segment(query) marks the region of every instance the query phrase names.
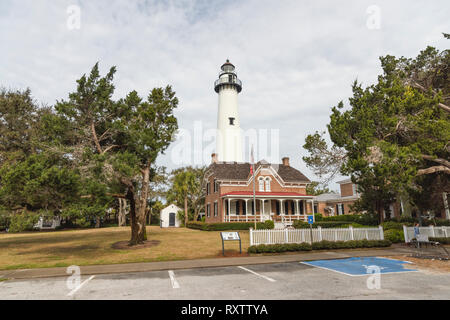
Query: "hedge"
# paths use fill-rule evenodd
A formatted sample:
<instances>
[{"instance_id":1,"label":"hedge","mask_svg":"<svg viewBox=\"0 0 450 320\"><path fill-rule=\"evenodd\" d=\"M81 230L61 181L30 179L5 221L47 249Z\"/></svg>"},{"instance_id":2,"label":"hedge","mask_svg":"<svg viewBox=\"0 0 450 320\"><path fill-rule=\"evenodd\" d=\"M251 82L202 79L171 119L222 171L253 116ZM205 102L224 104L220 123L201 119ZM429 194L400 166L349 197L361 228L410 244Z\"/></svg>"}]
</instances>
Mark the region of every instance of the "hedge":
<instances>
[{"instance_id":1,"label":"hedge","mask_svg":"<svg viewBox=\"0 0 450 320\"><path fill-rule=\"evenodd\" d=\"M442 244L450 244L450 239L448 236L447 238L443 237L431 237L430 236L429 241L433 241L438 242Z\"/></svg>"},{"instance_id":2,"label":"hedge","mask_svg":"<svg viewBox=\"0 0 450 320\"><path fill-rule=\"evenodd\" d=\"M389 229L384 231L384 238L392 242L393 243L399 243L404 242L404 234L403 230L393 229Z\"/></svg>"},{"instance_id":3,"label":"hedge","mask_svg":"<svg viewBox=\"0 0 450 320\"><path fill-rule=\"evenodd\" d=\"M191 221L186 224L188 228L200 230L205 231L214 231L237 230L249 230L249 228L254 228L254 222L238 222L216 223L207 223L195 221ZM257 222L257 229L268 229L268 224L260 222Z\"/></svg>"},{"instance_id":4,"label":"hedge","mask_svg":"<svg viewBox=\"0 0 450 320\"><path fill-rule=\"evenodd\" d=\"M392 221L386 221L388 222L384 222L381 224L383 228L383 230L403 230L403 225L405 225L410 226L414 224L410 223L404 223Z\"/></svg>"},{"instance_id":5,"label":"hedge","mask_svg":"<svg viewBox=\"0 0 450 320\"><path fill-rule=\"evenodd\" d=\"M355 228L361 228L374 227L371 225L364 225L357 223L345 221L317 221L311 225L314 228L320 227L319 226L323 228L347 228L351 226ZM308 228L310 227L308 223L300 220L296 220L293 224L293 227L297 229Z\"/></svg>"},{"instance_id":6,"label":"hedge","mask_svg":"<svg viewBox=\"0 0 450 320\"><path fill-rule=\"evenodd\" d=\"M338 222L357 223L363 225L374 226L378 225L378 220L376 217L366 214L348 214L335 216L323 217L322 215L316 214L315 217L315 221L318 222L329 222L331 221Z\"/></svg>"},{"instance_id":7,"label":"hedge","mask_svg":"<svg viewBox=\"0 0 450 320\"><path fill-rule=\"evenodd\" d=\"M280 244L261 245L251 246L248 249L248 253L278 253L282 252L305 251L317 250L332 249L343 249L362 248L385 247L389 247L392 243L388 240L352 240L350 241L335 241L337 242L328 241L314 242L312 245L308 243Z\"/></svg>"}]
</instances>

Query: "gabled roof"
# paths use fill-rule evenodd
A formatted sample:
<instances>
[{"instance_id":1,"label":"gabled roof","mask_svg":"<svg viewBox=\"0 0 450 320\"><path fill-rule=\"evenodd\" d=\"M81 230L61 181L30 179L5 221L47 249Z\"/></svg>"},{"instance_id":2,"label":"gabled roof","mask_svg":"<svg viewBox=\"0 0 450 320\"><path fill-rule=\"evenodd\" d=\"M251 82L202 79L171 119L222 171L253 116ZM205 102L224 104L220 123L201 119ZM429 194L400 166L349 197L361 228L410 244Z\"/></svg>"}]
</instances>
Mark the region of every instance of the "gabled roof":
<instances>
[{"instance_id":1,"label":"gabled roof","mask_svg":"<svg viewBox=\"0 0 450 320\"><path fill-rule=\"evenodd\" d=\"M249 177L250 173L250 163L238 163L216 162L218 163L213 163L207 168L215 178L221 180L238 180L247 181ZM311 181L298 170L292 167L281 164L270 164L263 160L255 164L255 171L257 171L261 166L266 167L272 167L282 179L286 182L302 182L307 183Z\"/></svg>"}]
</instances>

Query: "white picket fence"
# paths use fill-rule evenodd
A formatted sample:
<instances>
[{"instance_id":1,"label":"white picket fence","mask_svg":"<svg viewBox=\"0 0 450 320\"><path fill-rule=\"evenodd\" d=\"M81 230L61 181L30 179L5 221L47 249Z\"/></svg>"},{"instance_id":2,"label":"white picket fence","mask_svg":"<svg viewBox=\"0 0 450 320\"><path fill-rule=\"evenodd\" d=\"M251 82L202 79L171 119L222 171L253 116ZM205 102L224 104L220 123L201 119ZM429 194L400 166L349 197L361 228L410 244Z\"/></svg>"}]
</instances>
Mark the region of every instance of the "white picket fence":
<instances>
[{"instance_id":1,"label":"white picket fence","mask_svg":"<svg viewBox=\"0 0 450 320\"><path fill-rule=\"evenodd\" d=\"M448 226L434 227L436 226L429 226L427 227L419 227L419 233L423 235L427 235L429 237L450 237L450 227ZM415 236L414 231L414 227L409 227L403 226L404 235L405 243L409 243Z\"/></svg>"},{"instance_id":2,"label":"white picket fence","mask_svg":"<svg viewBox=\"0 0 450 320\"><path fill-rule=\"evenodd\" d=\"M365 239L370 240L384 240L383 228L380 226L377 228L355 228L351 227L347 228L322 228L320 227L312 229L312 242L318 242L323 240L334 241L338 241L361 240ZM250 245L269 244L277 244L311 242L311 231L309 228L305 229L284 229L256 230L250 229Z\"/></svg>"}]
</instances>

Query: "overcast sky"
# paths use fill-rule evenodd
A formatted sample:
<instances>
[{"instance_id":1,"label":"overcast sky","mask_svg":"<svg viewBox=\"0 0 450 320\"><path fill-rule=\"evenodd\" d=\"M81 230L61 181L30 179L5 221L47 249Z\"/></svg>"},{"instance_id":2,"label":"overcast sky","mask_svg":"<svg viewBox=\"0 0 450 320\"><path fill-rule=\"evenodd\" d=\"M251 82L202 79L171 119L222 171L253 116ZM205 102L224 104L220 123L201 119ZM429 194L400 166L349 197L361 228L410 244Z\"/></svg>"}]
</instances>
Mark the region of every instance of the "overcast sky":
<instances>
[{"instance_id":1,"label":"overcast sky","mask_svg":"<svg viewBox=\"0 0 450 320\"><path fill-rule=\"evenodd\" d=\"M0 0L0 85L9 88L30 88L35 99L48 105L53 105L57 99L67 98L68 93L75 90L75 81L98 61L103 75L112 65L117 66L115 98L123 97L129 91L136 90L144 97L154 87L172 85L180 101L179 108L176 112L180 128L192 130L196 121L200 121L204 129L216 127L218 97L212 88L221 64L228 58L235 64L239 78L243 81L243 89L238 98L242 129L279 129L279 155L291 157L291 164L306 174L312 180L316 179L300 159L305 153L301 147L307 134L324 129L329 119L330 109L342 99L346 104L351 93L351 84L356 78L365 85L373 83L380 72L379 56L388 54L413 57L429 44L443 50L448 48L448 41L442 37L442 32L450 33L449 5L447 1L249 1L82 1ZM170 168L179 166L172 158L175 143L157 162ZM78 29L76 11L72 6L80 8L80 24Z\"/></svg>"}]
</instances>

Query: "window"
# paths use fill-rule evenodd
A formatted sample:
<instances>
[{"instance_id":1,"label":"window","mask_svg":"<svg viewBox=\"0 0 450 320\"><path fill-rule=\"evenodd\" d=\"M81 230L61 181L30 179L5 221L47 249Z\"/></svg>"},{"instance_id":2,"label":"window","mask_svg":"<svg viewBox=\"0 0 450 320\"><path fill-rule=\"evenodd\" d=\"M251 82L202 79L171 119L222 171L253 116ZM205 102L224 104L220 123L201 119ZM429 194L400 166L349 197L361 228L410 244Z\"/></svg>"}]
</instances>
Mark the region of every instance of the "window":
<instances>
[{"instance_id":1,"label":"window","mask_svg":"<svg viewBox=\"0 0 450 320\"><path fill-rule=\"evenodd\" d=\"M240 213L240 203L238 199L236 202L236 215L239 215Z\"/></svg>"},{"instance_id":2,"label":"window","mask_svg":"<svg viewBox=\"0 0 450 320\"><path fill-rule=\"evenodd\" d=\"M210 193L210 183L208 182L206 186L206 194L209 195Z\"/></svg>"},{"instance_id":3,"label":"window","mask_svg":"<svg viewBox=\"0 0 450 320\"><path fill-rule=\"evenodd\" d=\"M300 215L304 215L304 202L302 201L299 202Z\"/></svg>"},{"instance_id":4,"label":"window","mask_svg":"<svg viewBox=\"0 0 450 320\"><path fill-rule=\"evenodd\" d=\"M264 192L264 181L262 177L259 177L259 190L260 192Z\"/></svg>"},{"instance_id":5,"label":"window","mask_svg":"<svg viewBox=\"0 0 450 320\"><path fill-rule=\"evenodd\" d=\"M294 215L295 213L295 202L293 201L291 201L291 215Z\"/></svg>"},{"instance_id":6,"label":"window","mask_svg":"<svg viewBox=\"0 0 450 320\"><path fill-rule=\"evenodd\" d=\"M342 215L344 214L343 209L343 204L338 204L336 205L337 209L337 215Z\"/></svg>"},{"instance_id":7,"label":"window","mask_svg":"<svg viewBox=\"0 0 450 320\"><path fill-rule=\"evenodd\" d=\"M266 192L270 192L270 179L268 176L265 180L265 190Z\"/></svg>"},{"instance_id":8,"label":"window","mask_svg":"<svg viewBox=\"0 0 450 320\"><path fill-rule=\"evenodd\" d=\"M243 215L247 215L247 203L245 200L243 203Z\"/></svg>"},{"instance_id":9,"label":"window","mask_svg":"<svg viewBox=\"0 0 450 320\"><path fill-rule=\"evenodd\" d=\"M206 207L207 211L206 209L207 213L207 217L210 217L210 204L207 204L207 209Z\"/></svg>"},{"instance_id":10,"label":"window","mask_svg":"<svg viewBox=\"0 0 450 320\"><path fill-rule=\"evenodd\" d=\"M255 202L253 201L251 201L251 210L253 216L255 213Z\"/></svg>"},{"instance_id":11,"label":"window","mask_svg":"<svg viewBox=\"0 0 450 320\"><path fill-rule=\"evenodd\" d=\"M235 118L233 117L229 117L229 123L230 125L234 125Z\"/></svg>"},{"instance_id":12,"label":"window","mask_svg":"<svg viewBox=\"0 0 450 320\"><path fill-rule=\"evenodd\" d=\"M214 182L214 193L218 192L218 183L215 179Z\"/></svg>"},{"instance_id":13,"label":"window","mask_svg":"<svg viewBox=\"0 0 450 320\"><path fill-rule=\"evenodd\" d=\"M287 215L289 211L289 204L286 200L284 203L284 214L285 214Z\"/></svg>"},{"instance_id":14,"label":"window","mask_svg":"<svg viewBox=\"0 0 450 320\"><path fill-rule=\"evenodd\" d=\"M216 201L214 204L214 217L217 217L218 213L218 204Z\"/></svg>"},{"instance_id":15,"label":"window","mask_svg":"<svg viewBox=\"0 0 450 320\"><path fill-rule=\"evenodd\" d=\"M276 214L279 215L280 215L280 202L278 201L276 201Z\"/></svg>"}]
</instances>

